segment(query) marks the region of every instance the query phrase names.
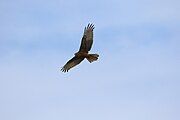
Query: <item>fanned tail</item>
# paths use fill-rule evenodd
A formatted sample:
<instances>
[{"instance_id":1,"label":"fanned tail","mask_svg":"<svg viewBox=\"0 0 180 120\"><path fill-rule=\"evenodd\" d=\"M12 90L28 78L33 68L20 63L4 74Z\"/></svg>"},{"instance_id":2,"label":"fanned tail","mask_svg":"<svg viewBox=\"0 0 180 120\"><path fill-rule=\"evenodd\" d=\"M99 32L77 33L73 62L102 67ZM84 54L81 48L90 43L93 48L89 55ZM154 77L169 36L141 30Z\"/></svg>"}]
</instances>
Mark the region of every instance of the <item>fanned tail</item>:
<instances>
[{"instance_id":1,"label":"fanned tail","mask_svg":"<svg viewBox=\"0 0 180 120\"><path fill-rule=\"evenodd\" d=\"M88 54L88 57L86 58L90 63L97 60L99 56L98 54Z\"/></svg>"}]
</instances>

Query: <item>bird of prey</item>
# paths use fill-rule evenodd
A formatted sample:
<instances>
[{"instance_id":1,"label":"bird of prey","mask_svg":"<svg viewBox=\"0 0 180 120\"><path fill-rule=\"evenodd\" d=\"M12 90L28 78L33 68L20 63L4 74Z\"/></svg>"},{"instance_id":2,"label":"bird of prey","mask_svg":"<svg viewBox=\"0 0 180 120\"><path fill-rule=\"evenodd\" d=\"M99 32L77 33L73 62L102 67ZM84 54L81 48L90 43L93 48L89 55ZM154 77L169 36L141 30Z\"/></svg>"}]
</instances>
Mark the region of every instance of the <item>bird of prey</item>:
<instances>
[{"instance_id":1,"label":"bird of prey","mask_svg":"<svg viewBox=\"0 0 180 120\"><path fill-rule=\"evenodd\" d=\"M69 70L70 69L75 66L79 64L81 62L86 58L91 64L92 62L97 60L99 56L98 54L90 54L88 53L90 50L92 46L93 42L93 31L95 27L94 26L94 25L89 23L87 26L88 27L85 27L83 36L82 38L80 47L78 52L75 53L73 58L68 61L62 68L61 71L64 72L68 72Z\"/></svg>"}]
</instances>

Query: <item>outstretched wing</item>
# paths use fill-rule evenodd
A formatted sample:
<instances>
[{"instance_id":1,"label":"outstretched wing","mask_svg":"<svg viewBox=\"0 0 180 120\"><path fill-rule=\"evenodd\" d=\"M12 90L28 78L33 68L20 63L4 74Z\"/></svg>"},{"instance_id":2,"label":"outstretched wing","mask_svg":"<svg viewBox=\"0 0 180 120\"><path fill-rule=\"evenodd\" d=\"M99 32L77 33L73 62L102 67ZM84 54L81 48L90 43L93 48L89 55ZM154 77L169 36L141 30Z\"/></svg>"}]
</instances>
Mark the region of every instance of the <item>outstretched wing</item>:
<instances>
[{"instance_id":1,"label":"outstretched wing","mask_svg":"<svg viewBox=\"0 0 180 120\"><path fill-rule=\"evenodd\" d=\"M85 59L82 57L78 57L76 56L74 57L67 62L62 68L61 71L64 72L68 72L68 70L77 65L82 61Z\"/></svg>"},{"instance_id":2,"label":"outstretched wing","mask_svg":"<svg viewBox=\"0 0 180 120\"><path fill-rule=\"evenodd\" d=\"M80 48L79 51L87 52L90 51L91 48L93 43L93 33L94 25L93 24L89 24L87 25L89 26L85 27L83 36L81 42Z\"/></svg>"}]
</instances>

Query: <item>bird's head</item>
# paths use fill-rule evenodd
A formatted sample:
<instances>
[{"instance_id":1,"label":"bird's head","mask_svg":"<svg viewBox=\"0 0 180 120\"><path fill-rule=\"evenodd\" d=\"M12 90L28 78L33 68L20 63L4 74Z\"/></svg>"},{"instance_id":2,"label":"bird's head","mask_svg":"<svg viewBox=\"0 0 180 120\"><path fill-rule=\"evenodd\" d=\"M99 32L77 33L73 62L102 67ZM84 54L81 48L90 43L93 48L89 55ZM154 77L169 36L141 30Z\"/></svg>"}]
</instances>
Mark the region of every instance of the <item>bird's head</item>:
<instances>
[{"instance_id":1,"label":"bird's head","mask_svg":"<svg viewBox=\"0 0 180 120\"><path fill-rule=\"evenodd\" d=\"M78 52L73 54L76 56L78 55Z\"/></svg>"}]
</instances>

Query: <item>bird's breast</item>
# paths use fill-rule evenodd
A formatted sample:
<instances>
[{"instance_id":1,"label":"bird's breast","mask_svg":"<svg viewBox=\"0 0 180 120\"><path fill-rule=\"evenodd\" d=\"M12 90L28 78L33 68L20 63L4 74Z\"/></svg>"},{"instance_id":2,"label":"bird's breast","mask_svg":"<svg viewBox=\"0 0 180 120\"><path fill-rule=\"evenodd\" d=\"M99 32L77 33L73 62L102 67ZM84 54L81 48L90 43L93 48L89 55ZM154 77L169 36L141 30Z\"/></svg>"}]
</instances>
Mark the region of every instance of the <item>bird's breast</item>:
<instances>
[{"instance_id":1,"label":"bird's breast","mask_svg":"<svg viewBox=\"0 0 180 120\"><path fill-rule=\"evenodd\" d=\"M88 53L84 52L79 52L75 54L75 56L80 57L87 57L88 55Z\"/></svg>"}]
</instances>

